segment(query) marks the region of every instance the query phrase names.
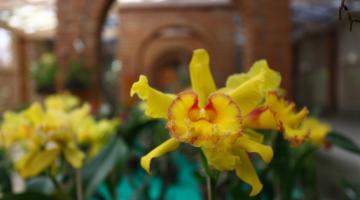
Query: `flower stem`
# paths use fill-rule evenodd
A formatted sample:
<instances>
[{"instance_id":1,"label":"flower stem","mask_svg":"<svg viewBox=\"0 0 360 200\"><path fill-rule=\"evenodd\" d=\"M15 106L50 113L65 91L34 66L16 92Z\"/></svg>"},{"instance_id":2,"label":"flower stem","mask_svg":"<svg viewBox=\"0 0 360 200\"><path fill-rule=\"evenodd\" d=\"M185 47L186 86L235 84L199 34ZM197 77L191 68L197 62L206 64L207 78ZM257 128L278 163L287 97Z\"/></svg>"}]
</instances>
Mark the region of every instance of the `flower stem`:
<instances>
[{"instance_id":1,"label":"flower stem","mask_svg":"<svg viewBox=\"0 0 360 200\"><path fill-rule=\"evenodd\" d=\"M206 179L207 187L207 192L208 200L212 200L212 192L211 179L208 175Z\"/></svg>"},{"instance_id":2,"label":"flower stem","mask_svg":"<svg viewBox=\"0 0 360 200\"><path fill-rule=\"evenodd\" d=\"M76 169L75 173L75 177L76 187L77 200L83 200L82 182L81 179L81 173L80 169Z\"/></svg>"},{"instance_id":3,"label":"flower stem","mask_svg":"<svg viewBox=\"0 0 360 200\"><path fill-rule=\"evenodd\" d=\"M212 196L213 196L211 178L212 176L207 160L202 150L200 150L201 156L201 162L206 174L207 197L208 200L212 200L213 199Z\"/></svg>"}]
</instances>

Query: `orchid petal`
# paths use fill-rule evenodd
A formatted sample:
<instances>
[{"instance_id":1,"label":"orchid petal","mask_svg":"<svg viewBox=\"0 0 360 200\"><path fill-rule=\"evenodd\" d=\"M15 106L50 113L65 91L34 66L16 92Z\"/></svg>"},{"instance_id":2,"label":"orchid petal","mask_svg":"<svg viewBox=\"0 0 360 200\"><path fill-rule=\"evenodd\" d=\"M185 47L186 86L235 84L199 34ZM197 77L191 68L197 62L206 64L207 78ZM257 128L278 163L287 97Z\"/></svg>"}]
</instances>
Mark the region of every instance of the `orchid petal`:
<instances>
[{"instance_id":1,"label":"orchid petal","mask_svg":"<svg viewBox=\"0 0 360 200\"><path fill-rule=\"evenodd\" d=\"M251 185L252 189L250 195L250 196L254 196L258 194L262 189L263 186L262 185L257 175L256 171L253 166L250 159L245 151L239 151L240 162L238 162L236 167L235 170L238 177L245 182L250 185Z\"/></svg>"},{"instance_id":2,"label":"orchid petal","mask_svg":"<svg viewBox=\"0 0 360 200\"><path fill-rule=\"evenodd\" d=\"M199 105L200 107L204 107L206 105L208 96L213 92L216 91L216 85L211 73L209 63L209 56L205 49L198 49L193 52L193 56L190 63L190 75L192 86L193 91L198 95L199 101Z\"/></svg>"},{"instance_id":3,"label":"orchid petal","mask_svg":"<svg viewBox=\"0 0 360 200\"><path fill-rule=\"evenodd\" d=\"M135 94L137 94L139 98L145 101L146 103L145 114L151 117L156 118L167 118L167 115L168 109L174 99L176 98L175 95L169 94L165 94L149 86L148 81L148 80L145 75L141 75L138 81L132 85L131 92L131 97Z\"/></svg>"},{"instance_id":4,"label":"orchid petal","mask_svg":"<svg viewBox=\"0 0 360 200\"><path fill-rule=\"evenodd\" d=\"M150 169L151 161L153 158L156 158L161 156L171 151L173 151L179 147L180 142L172 138L170 139L169 139L157 147L141 158L141 166L148 172L146 173L150 173Z\"/></svg>"}]
</instances>

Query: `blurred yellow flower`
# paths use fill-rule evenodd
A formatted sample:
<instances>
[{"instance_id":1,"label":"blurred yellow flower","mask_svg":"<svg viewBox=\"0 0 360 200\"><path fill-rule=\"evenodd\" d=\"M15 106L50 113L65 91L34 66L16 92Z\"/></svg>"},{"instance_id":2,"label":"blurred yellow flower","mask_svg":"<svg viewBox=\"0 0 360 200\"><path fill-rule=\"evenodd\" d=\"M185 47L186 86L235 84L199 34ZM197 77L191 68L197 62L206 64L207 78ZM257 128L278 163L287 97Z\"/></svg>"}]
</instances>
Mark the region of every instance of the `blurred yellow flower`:
<instances>
[{"instance_id":1,"label":"blurred yellow flower","mask_svg":"<svg viewBox=\"0 0 360 200\"><path fill-rule=\"evenodd\" d=\"M49 96L45 99L45 105L46 109L51 109L64 111L68 111L74 108L80 104L80 100L75 96L70 95L67 93L59 93L61 94L57 94Z\"/></svg>"},{"instance_id":2,"label":"blurred yellow flower","mask_svg":"<svg viewBox=\"0 0 360 200\"><path fill-rule=\"evenodd\" d=\"M141 165L149 173L151 160L177 148L181 142L187 143L201 148L204 152L210 166L220 170L235 170L237 175L245 182L252 186L251 196L258 194L262 190L262 185L247 153L256 153L267 163L271 161L273 154L272 147L262 144L262 136L250 128L263 128L260 126L252 127L254 120L249 120L255 111L261 108L271 112L272 128L279 129L280 122L289 135L297 133L290 132L296 129L306 111L299 114L294 113L292 106L272 95L271 91L277 91L281 81L280 75L268 67L266 61L262 60L255 63L249 72L230 76L225 88L217 89L209 68L209 56L203 48L194 51L190 66L190 77L192 85L192 90L182 92L176 95L163 93L149 86L146 76L141 75L139 79L131 88L131 97L135 94L146 103L145 112L149 117L166 119L171 138L141 158Z\"/></svg>"},{"instance_id":3,"label":"blurred yellow flower","mask_svg":"<svg viewBox=\"0 0 360 200\"><path fill-rule=\"evenodd\" d=\"M290 141L292 145L297 146L303 143L303 141L309 137L310 133L310 129L304 129L301 125L306 118L308 114L307 108L304 108L296 113L295 108L295 104L289 102L284 99L276 92L270 92L266 97L266 99L263 105L259 106L247 115L245 117L244 122L244 126L248 128L263 129L272 129L281 131L284 135L284 138Z\"/></svg>"},{"instance_id":4,"label":"blurred yellow flower","mask_svg":"<svg viewBox=\"0 0 360 200\"><path fill-rule=\"evenodd\" d=\"M326 138L327 134L331 131L331 127L328 125L321 122L317 119L312 117L308 117L310 118L305 119L302 125L302 128L309 131L310 133L309 138L309 142L315 145L320 146L325 144L326 142Z\"/></svg>"},{"instance_id":5,"label":"blurred yellow flower","mask_svg":"<svg viewBox=\"0 0 360 200\"><path fill-rule=\"evenodd\" d=\"M105 120L97 121L90 115L90 106L86 103L79 107L80 101L74 96L65 93L50 96L46 98L44 107L38 103L34 103L28 108L21 112L6 112L0 130L0 145L4 148L9 150L13 147L20 151L16 157L15 162L16 168L23 177L35 176L51 166L55 166L58 159L63 156L68 163L75 168L80 168L85 158L85 152L79 149L79 144L89 144L92 150L90 154L95 155L105 141L105 138L114 130L118 123L117 120ZM84 140L84 134L91 139ZM88 126L89 121L91 125L86 130L84 127Z\"/></svg>"},{"instance_id":6,"label":"blurred yellow flower","mask_svg":"<svg viewBox=\"0 0 360 200\"><path fill-rule=\"evenodd\" d=\"M6 122L2 124L1 129L0 145L6 148L10 147L16 140L20 140L26 138L28 133L29 125L27 121L24 117L23 115L20 115L16 113L7 111L8 112L5 112L3 116L3 121Z\"/></svg>"}]
</instances>

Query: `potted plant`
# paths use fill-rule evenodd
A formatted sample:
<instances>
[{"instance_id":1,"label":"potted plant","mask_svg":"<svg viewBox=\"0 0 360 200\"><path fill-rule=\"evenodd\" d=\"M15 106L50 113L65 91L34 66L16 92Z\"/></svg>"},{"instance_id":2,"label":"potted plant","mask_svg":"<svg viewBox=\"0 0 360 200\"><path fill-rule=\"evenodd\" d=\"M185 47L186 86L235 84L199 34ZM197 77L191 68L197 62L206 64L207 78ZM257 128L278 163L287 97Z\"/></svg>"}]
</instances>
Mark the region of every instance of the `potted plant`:
<instances>
[{"instance_id":1,"label":"potted plant","mask_svg":"<svg viewBox=\"0 0 360 200\"><path fill-rule=\"evenodd\" d=\"M73 60L70 64L68 72L65 78L65 87L69 90L73 92L79 92L85 90L89 88L90 80L90 73L83 67L82 66L81 62L77 60Z\"/></svg>"},{"instance_id":2,"label":"potted plant","mask_svg":"<svg viewBox=\"0 0 360 200\"><path fill-rule=\"evenodd\" d=\"M39 93L46 94L50 94L55 92L55 82L56 78L57 66L55 55L52 53L46 53L41 56L41 57L39 61L35 64L31 71L33 79L34 79L36 86L36 91Z\"/></svg>"}]
</instances>

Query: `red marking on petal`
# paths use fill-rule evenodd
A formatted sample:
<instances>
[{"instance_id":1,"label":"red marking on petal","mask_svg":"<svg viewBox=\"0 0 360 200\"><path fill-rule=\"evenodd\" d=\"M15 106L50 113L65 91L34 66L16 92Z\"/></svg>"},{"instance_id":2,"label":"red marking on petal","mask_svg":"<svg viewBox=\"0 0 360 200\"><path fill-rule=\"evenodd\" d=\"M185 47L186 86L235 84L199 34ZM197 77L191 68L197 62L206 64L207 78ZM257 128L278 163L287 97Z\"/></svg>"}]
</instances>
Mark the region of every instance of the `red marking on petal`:
<instances>
[{"instance_id":1,"label":"red marking on petal","mask_svg":"<svg viewBox=\"0 0 360 200\"><path fill-rule=\"evenodd\" d=\"M269 108L265 107L259 107L257 108L256 108L249 113L248 116L249 118L254 119L259 118L261 114L267 110Z\"/></svg>"},{"instance_id":2,"label":"red marking on petal","mask_svg":"<svg viewBox=\"0 0 360 200\"><path fill-rule=\"evenodd\" d=\"M217 114L215 107L214 107L212 102L211 99L210 99L208 103L205 107L206 108L204 108L207 114L209 119L207 119L211 122L214 122L212 121L216 118Z\"/></svg>"},{"instance_id":3,"label":"red marking on petal","mask_svg":"<svg viewBox=\"0 0 360 200\"><path fill-rule=\"evenodd\" d=\"M215 109L211 100L210 99L208 103L205 107L205 110L215 110Z\"/></svg>"},{"instance_id":4,"label":"red marking on petal","mask_svg":"<svg viewBox=\"0 0 360 200\"><path fill-rule=\"evenodd\" d=\"M200 111L198 104L198 97L196 96L194 96L194 102L193 104L188 111L188 116L191 121L197 121L199 117L199 109Z\"/></svg>"},{"instance_id":5,"label":"red marking on petal","mask_svg":"<svg viewBox=\"0 0 360 200\"><path fill-rule=\"evenodd\" d=\"M194 102L191 108L190 109L190 110L195 109L199 109L198 102L199 102L198 97L199 96L194 96Z\"/></svg>"}]
</instances>

